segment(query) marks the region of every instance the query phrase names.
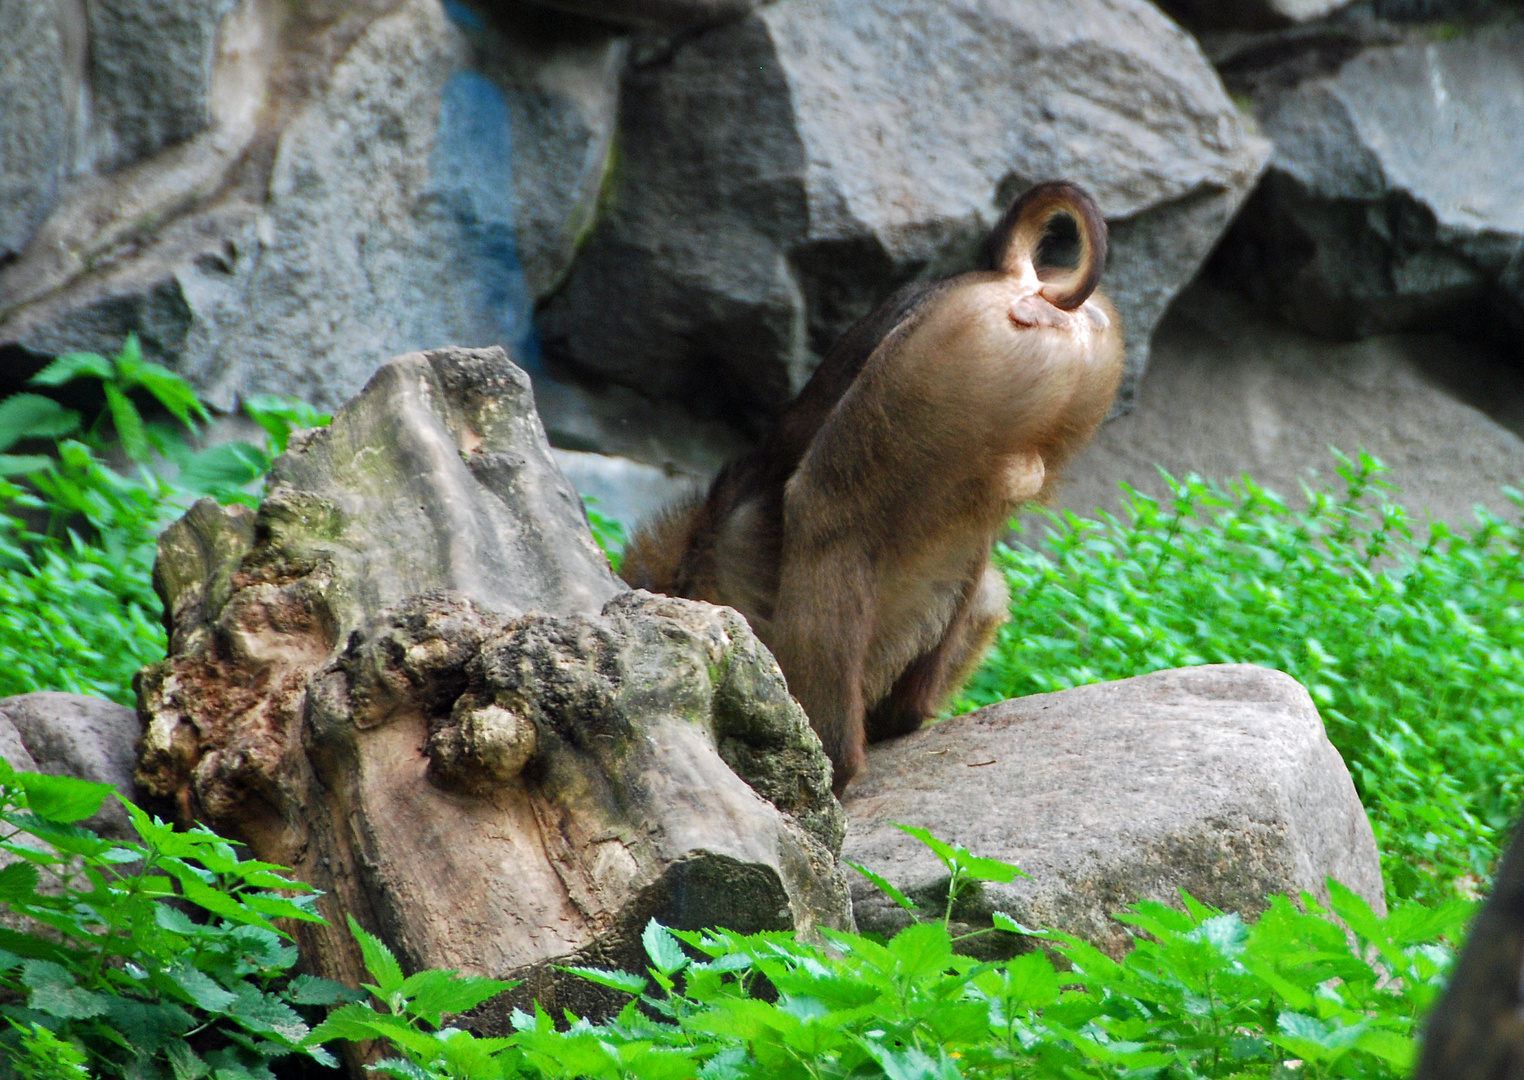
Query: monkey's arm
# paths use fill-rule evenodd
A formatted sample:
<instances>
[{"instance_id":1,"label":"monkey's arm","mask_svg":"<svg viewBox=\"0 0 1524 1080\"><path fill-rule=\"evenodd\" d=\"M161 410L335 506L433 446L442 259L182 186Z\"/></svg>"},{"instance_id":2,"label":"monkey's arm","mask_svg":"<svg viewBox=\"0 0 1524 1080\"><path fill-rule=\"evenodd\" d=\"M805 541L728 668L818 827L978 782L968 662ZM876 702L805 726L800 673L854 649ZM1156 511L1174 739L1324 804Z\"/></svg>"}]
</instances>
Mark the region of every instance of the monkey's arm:
<instances>
[{"instance_id":1,"label":"monkey's arm","mask_svg":"<svg viewBox=\"0 0 1524 1080\"><path fill-rule=\"evenodd\" d=\"M940 643L916 659L900 676L886 698L868 709L865 722L866 741L871 743L915 732L942 707L948 697L962 686L982 659L998 628L1009 617L1009 594L1003 578L995 568L987 566L973 581Z\"/></svg>"},{"instance_id":2,"label":"monkey's arm","mask_svg":"<svg viewBox=\"0 0 1524 1080\"><path fill-rule=\"evenodd\" d=\"M807 535L789 535L786 529L778 593L769 644L786 677L791 692L803 708L834 767L833 789L838 795L864 764L864 707L862 696L865 657L873 619L873 573L868 559L849 536L826 543Z\"/></svg>"}]
</instances>

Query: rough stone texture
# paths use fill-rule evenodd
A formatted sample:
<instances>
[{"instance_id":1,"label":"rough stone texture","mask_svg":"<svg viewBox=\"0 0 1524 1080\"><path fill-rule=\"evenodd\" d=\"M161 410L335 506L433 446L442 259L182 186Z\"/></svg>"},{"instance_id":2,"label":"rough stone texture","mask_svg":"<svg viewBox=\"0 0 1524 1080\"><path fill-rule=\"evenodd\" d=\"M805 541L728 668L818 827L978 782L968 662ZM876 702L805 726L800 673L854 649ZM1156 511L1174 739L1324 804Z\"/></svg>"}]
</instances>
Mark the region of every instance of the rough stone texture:
<instances>
[{"instance_id":1,"label":"rough stone texture","mask_svg":"<svg viewBox=\"0 0 1524 1080\"><path fill-rule=\"evenodd\" d=\"M378 370L362 393L335 416L332 425L299 438L271 470L260 519L284 558L326 567L336 586L328 602L340 642L378 610L431 590L458 590L489 610L512 616L532 611L594 613L623 586L609 572L605 557L592 541L578 497L557 468L535 412L529 378L498 349L471 350L452 348L394 358Z\"/></svg>"},{"instance_id":2,"label":"rough stone texture","mask_svg":"<svg viewBox=\"0 0 1524 1080\"><path fill-rule=\"evenodd\" d=\"M704 486L706 477L676 473L621 457L574 451L554 450L553 454L562 472L581 496L589 496L596 500L593 507L597 512L622 523L629 529L656 511Z\"/></svg>"},{"instance_id":3,"label":"rough stone texture","mask_svg":"<svg viewBox=\"0 0 1524 1080\"><path fill-rule=\"evenodd\" d=\"M257 515L203 501L162 536L155 580L172 620L171 657L142 674L139 703L148 723L137 776L148 795L246 840L260 857L283 863L323 890L329 927L299 929L304 958L320 973L353 981L363 973L341 913L350 912L389 941L408 967L442 967L526 980L514 1000L599 1013L613 996L553 970L555 963L640 964L639 934L652 916L674 925L793 929L852 925L846 885L835 862L845 822L830 793L829 764L772 658L732 610L631 592L615 581L589 536L579 502L553 463L523 374L498 350L447 349L390 360L328 428L294 437ZM488 1030L507 1029L507 1004L477 1017Z\"/></svg>"},{"instance_id":4,"label":"rough stone texture","mask_svg":"<svg viewBox=\"0 0 1524 1080\"><path fill-rule=\"evenodd\" d=\"M1104 285L1128 323L1131 370L1142 370L1152 327L1175 292L1190 278L1255 180L1268 148L1242 130L1237 112L1193 41L1153 7L1138 0L990 4L964 0L779 0L732 24L689 36L638 57L624 88L619 155L607 210L564 289L551 300L540 321L547 354L655 396L708 397L716 406L773 407L785 400L841 332L903 280L965 267L987 229L1016 193L1040 179L1066 176L1092 191L1112 226L1112 259Z\"/></svg>"},{"instance_id":5,"label":"rough stone texture","mask_svg":"<svg viewBox=\"0 0 1524 1080\"><path fill-rule=\"evenodd\" d=\"M622 24L671 30L712 25L739 19L757 6L760 0L536 0L549 6Z\"/></svg>"},{"instance_id":6,"label":"rough stone texture","mask_svg":"<svg viewBox=\"0 0 1524 1080\"><path fill-rule=\"evenodd\" d=\"M1489 898L1467 932L1467 943L1450 977L1446 991L1427 1018L1415 1080L1515 1080L1524 1074L1524 1032L1519 1023L1520 1010L1524 1008L1524 990L1519 975L1524 963L1524 832L1517 832L1495 878Z\"/></svg>"},{"instance_id":7,"label":"rough stone texture","mask_svg":"<svg viewBox=\"0 0 1524 1080\"><path fill-rule=\"evenodd\" d=\"M475 117L451 130L451 145L439 147L440 169L459 170L462 183L478 188L478 205L502 199L491 187L502 180L482 158L490 154L502 158L496 167L510 174L512 200L503 205L506 223L512 228L528 294L536 299L551 293L564 279L580 243L591 228L610 161L617 116L618 90L628 51L628 39L597 23L572 17L556 17L531 6L496 5L489 16L461 8L451 9L473 48L473 62L451 91ZM510 142L494 146L480 122L492 112L506 108Z\"/></svg>"},{"instance_id":8,"label":"rough stone texture","mask_svg":"<svg viewBox=\"0 0 1524 1080\"><path fill-rule=\"evenodd\" d=\"M1325 335L1348 338L1408 329L1454 328L1474 332L1500 327L1517 341L1524 328L1524 131L1516 120L1524 111L1524 23L1513 19L1469 29L1446 41L1414 29L1391 42L1368 44L1362 39L1383 34L1337 26L1327 34L1271 42L1233 58L1228 79L1251 95L1259 129L1277 144L1270 172L1225 245L1222 263L1231 274L1274 302L1286 319Z\"/></svg>"},{"instance_id":9,"label":"rough stone texture","mask_svg":"<svg viewBox=\"0 0 1524 1080\"><path fill-rule=\"evenodd\" d=\"M0 265L21 249L52 206L67 162L68 142L67 76L65 50L54 0L8 0L0 9L0 86L5 88L5 106L0 111Z\"/></svg>"},{"instance_id":10,"label":"rough stone texture","mask_svg":"<svg viewBox=\"0 0 1524 1080\"><path fill-rule=\"evenodd\" d=\"M359 389L382 356L445 344L523 346L535 295L556 286L590 221L608 163L625 41L615 29L570 16L511 7L497 13L452 3L453 22L437 0L367 0L331 9L243 0L222 19L206 92L174 91L131 80L128 67L157 64L157 53L112 52L124 86L152 88L162 112L122 123L144 135L137 153L173 129L181 140L112 173L79 178L16 263L0 270L0 341L43 356L78 348L113 351L130 330L140 334L146 353L179 369L215 404L231 409L238 394L279 391L334 406ZM110 0L122 21L189 18L190 10L163 0ZM221 0L198 0L210 14Z\"/></svg>"},{"instance_id":11,"label":"rough stone texture","mask_svg":"<svg viewBox=\"0 0 1524 1080\"><path fill-rule=\"evenodd\" d=\"M1028 927L1053 927L1084 936L1116 955L1126 950L1130 937L1109 915L1142 898L1177 904L1179 889L1223 909L1254 911L1274 893L1325 892L1328 875L1346 884L1384 913L1382 878L1372 831L1346 770L1305 690L1288 676L1249 665L1223 665L1175 670L1005 702L870 748L865 777L849 787L844 800L849 822L842 859L866 865L918 900L945 903L947 874L931 852L890 823L914 824L983 856L1014 862L1032 877L1004 885L987 884L954 914L963 923L987 926L993 910L1003 910ZM890 932L909 917L862 878L852 882L855 915L861 929Z\"/></svg>"},{"instance_id":12,"label":"rough stone texture","mask_svg":"<svg viewBox=\"0 0 1524 1080\"><path fill-rule=\"evenodd\" d=\"M142 730L135 710L101 699L72 693L38 692L0 698L0 755L18 770L70 776L112 786L125 798L135 803L140 796L134 779L136 744ZM122 805L109 799L97 814L81 823L111 838L134 838L136 834Z\"/></svg>"},{"instance_id":13,"label":"rough stone texture","mask_svg":"<svg viewBox=\"0 0 1524 1080\"><path fill-rule=\"evenodd\" d=\"M1180 477L1190 472L1227 480L1245 474L1296 502L1302 482L1315 470L1322 483L1338 482L1329 444L1351 455L1364 448L1392 468L1389 478L1402 489L1400 500L1421 520L1425 511L1454 524L1469 524L1478 502L1510 518L1517 513L1501 491L1524 475L1524 394L1516 368L1481 345L1433 334L1381 336L1354 343L1331 343L1257 313L1241 297L1201 284L1184 296L1156 337L1156 353L1132 413L1108 423L1066 471L1056 505L1081 513L1116 508L1121 481L1157 497L1166 492L1156 466Z\"/></svg>"},{"instance_id":14,"label":"rough stone texture","mask_svg":"<svg viewBox=\"0 0 1524 1080\"><path fill-rule=\"evenodd\" d=\"M142 158L205 130L211 123L212 70L221 20L238 0L85 0L90 34L90 70L93 108L102 167L108 168Z\"/></svg>"}]
</instances>

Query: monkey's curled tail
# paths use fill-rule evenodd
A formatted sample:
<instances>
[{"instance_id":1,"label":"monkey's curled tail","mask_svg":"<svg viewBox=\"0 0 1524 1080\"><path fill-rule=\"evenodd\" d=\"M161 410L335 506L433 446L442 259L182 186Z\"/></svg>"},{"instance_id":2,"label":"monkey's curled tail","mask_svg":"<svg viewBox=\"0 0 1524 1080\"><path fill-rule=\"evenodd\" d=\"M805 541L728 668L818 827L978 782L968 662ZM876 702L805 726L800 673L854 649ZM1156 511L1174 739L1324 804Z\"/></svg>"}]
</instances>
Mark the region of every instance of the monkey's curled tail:
<instances>
[{"instance_id":1,"label":"monkey's curled tail","mask_svg":"<svg viewBox=\"0 0 1524 1080\"><path fill-rule=\"evenodd\" d=\"M1063 310L1076 310L1095 291L1104 270L1107 252L1107 228L1096 202L1084 189L1068 181L1046 181L1036 185L1015 201L992 233L985 249L986 268L1024 277L1031 273L1042 283L1039 292L1048 302ZM1071 217L1077 226L1079 246L1077 263L1073 268L1038 266L1039 247L1054 217L1062 214Z\"/></svg>"}]
</instances>

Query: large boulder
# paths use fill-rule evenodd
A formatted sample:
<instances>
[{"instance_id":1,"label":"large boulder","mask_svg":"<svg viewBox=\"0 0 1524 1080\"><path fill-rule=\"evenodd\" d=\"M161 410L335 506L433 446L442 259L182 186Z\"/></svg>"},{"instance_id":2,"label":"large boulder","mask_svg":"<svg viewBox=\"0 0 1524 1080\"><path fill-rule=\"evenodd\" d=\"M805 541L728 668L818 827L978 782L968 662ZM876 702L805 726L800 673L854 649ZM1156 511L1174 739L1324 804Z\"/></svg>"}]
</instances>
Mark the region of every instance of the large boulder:
<instances>
[{"instance_id":1,"label":"large boulder","mask_svg":"<svg viewBox=\"0 0 1524 1080\"><path fill-rule=\"evenodd\" d=\"M1247 133L1216 75L1191 38L1144 0L1105 0L980 3L961 0L779 0L730 25L684 36L638 57L626 81L620 124L620 155L605 213L569 279L543 311L541 334L548 355L651 395L701 399L714 409L769 409L787 399L841 333L902 281L966 267L987 230L1014 196L1038 180L1065 176L1093 192L1112 227L1112 256L1104 285L1127 322L1131 376L1143 370L1152 329L1173 295L1192 277L1256 179L1269 148Z\"/></svg>"},{"instance_id":2,"label":"large boulder","mask_svg":"<svg viewBox=\"0 0 1524 1080\"><path fill-rule=\"evenodd\" d=\"M1287 675L1248 665L1220 665L1176 670L1004 702L871 748L865 774L845 792L848 834L842 857L871 869L931 908L945 902L948 874L934 854L892 824L916 825L977 854L1014 863L1031 876L974 891L953 914L970 929L989 925L992 911L1003 910L1027 926L1056 928L1086 937L1116 955L1127 951L1130 933L1110 915L1143 898L1177 905L1181 888L1211 906L1249 912L1262 908L1272 894L1326 893L1330 875L1385 912L1382 879L1373 833L1344 764L1330 742L1308 693ZM854 911L860 928L890 933L910 918L864 879L853 882Z\"/></svg>"},{"instance_id":3,"label":"large boulder","mask_svg":"<svg viewBox=\"0 0 1524 1080\"><path fill-rule=\"evenodd\" d=\"M1227 79L1251 98L1259 129L1275 141L1275 154L1264 183L1228 239L1220 263L1229 274L1272 302L1283 317L1326 336L1348 338L1408 329L1500 330L1517 341L1524 332L1524 131L1517 119L1524 111L1524 23L1505 20L1449 35L1378 25L1340 24L1321 34L1272 39L1223 59Z\"/></svg>"},{"instance_id":4,"label":"large boulder","mask_svg":"<svg viewBox=\"0 0 1524 1080\"><path fill-rule=\"evenodd\" d=\"M150 356L176 367L219 407L255 391L293 393L332 406L360 389L378 356L424 347L523 342L534 298L557 286L592 218L611 152L618 82L627 46L620 31L600 23L513 5L443 5L437 0L374 0L342 6L219 1L97 0L90 5L90 103L69 138L96 151L39 224L49 174L44 146L36 145L31 200L0 220L25 248L0 271L0 342L42 356L82 348L111 352L134 330ZM7 110L0 138L32 147L45 124Z\"/></svg>"},{"instance_id":5,"label":"large boulder","mask_svg":"<svg viewBox=\"0 0 1524 1080\"><path fill-rule=\"evenodd\" d=\"M557 964L639 965L641 931L652 916L675 926L810 930L852 924L846 885L835 862L845 822L830 790L830 765L771 657L734 611L627 590L591 540L580 503L556 467L534 410L527 376L499 350L447 349L390 360L328 428L299 435L276 464L259 515L203 501L162 536L155 580L173 624L169 657L140 676L140 708L148 721L137 776L147 796L246 840L260 858L285 864L321 890L330 925L297 929L304 956L320 973L353 982L364 972L342 916L350 912L389 942L409 968L440 967L526 980L514 1000L599 1013L612 995L558 971ZM508 1028L507 1004L479 1021L493 1030Z\"/></svg>"},{"instance_id":6,"label":"large boulder","mask_svg":"<svg viewBox=\"0 0 1524 1080\"><path fill-rule=\"evenodd\" d=\"M68 776L112 786L125 800L137 802L139 795L134 775L141 726L135 710L107 700L78 694L45 691L0 698L0 755L16 770ZM109 837L123 839L136 837L123 805L109 798L98 813L82 823Z\"/></svg>"},{"instance_id":7,"label":"large boulder","mask_svg":"<svg viewBox=\"0 0 1524 1080\"><path fill-rule=\"evenodd\" d=\"M51 0L9 0L0 10L0 85L6 92L5 108L0 111L0 266L16 255L52 207L68 163L71 78L60 5Z\"/></svg>"}]
</instances>

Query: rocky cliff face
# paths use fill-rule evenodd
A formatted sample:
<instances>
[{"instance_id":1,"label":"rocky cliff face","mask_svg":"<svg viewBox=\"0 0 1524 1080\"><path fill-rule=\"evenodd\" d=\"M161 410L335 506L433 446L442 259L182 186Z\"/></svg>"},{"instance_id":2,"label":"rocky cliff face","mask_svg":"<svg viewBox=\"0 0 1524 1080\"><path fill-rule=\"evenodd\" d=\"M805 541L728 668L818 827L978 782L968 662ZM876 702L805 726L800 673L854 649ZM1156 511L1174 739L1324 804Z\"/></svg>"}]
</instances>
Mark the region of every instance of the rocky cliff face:
<instances>
[{"instance_id":1,"label":"rocky cliff face","mask_svg":"<svg viewBox=\"0 0 1524 1080\"><path fill-rule=\"evenodd\" d=\"M1434 331L1516 356L1524 336L1524 263L1521 23L1493 0L1173 0L1158 7L1143 0L827 0L638 0L604 5L575 0L297 0L12 0L0 14L0 326L0 356L14 381L67 349L113 350L129 331L225 409L250 392L292 393L331 407L358 390L386 355L449 344L506 346L531 374L545 427L560 450L623 456L667 475L643 490L678 490L702 481L754 438L846 327L904 281L961 270L1003 205L1035 180L1065 175L1094 191L1111 226L1112 259L1104 284L1127 323L1129 369L1117 411L1132 408L1165 314L1210 255L1213 279L1324 339ZM606 492L638 467L588 458L578 465L590 489ZM1486 379L1513 379L1506 361Z\"/></svg>"}]
</instances>

